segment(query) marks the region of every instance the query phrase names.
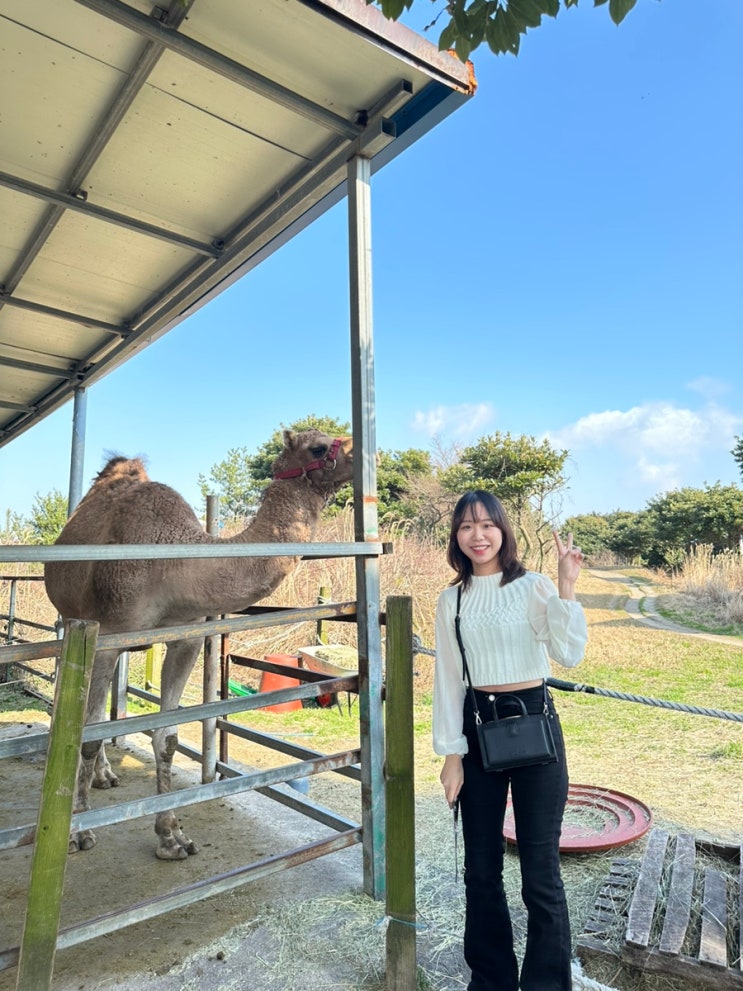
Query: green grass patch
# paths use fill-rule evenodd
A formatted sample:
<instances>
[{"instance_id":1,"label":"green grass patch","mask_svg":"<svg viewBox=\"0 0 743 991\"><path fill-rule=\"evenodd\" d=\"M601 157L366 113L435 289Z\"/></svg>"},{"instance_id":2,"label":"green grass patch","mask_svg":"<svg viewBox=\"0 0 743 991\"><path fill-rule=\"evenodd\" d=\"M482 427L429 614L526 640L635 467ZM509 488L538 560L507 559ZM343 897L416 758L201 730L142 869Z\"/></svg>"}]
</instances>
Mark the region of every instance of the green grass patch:
<instances>
[{"instance_id":1,"label":"green grass patch","mask_svg":"<svg viewBox=\"0 0 743 991\"><path fill-rule=\"evenodd\" d=\"M739 761L743 760L743 742L739 741L731 741L714 748L710 753L710 758L717 760L730 760Z\"/></svg>"},{"instance_id":2,"label":"green grass patch","mask_svg":"<svg viewBox=\"0 0 743 991\"><path fill-rule=\"evenodd\" d=\"M716 635L740 637L743 641L743 624L737 623L727 623L719 619L711 609L694 608L681 605L670 605L666 602L656 604L656 610L662 617L678 624L700 632L710 633Z\"/></svg>"}]
</instances>

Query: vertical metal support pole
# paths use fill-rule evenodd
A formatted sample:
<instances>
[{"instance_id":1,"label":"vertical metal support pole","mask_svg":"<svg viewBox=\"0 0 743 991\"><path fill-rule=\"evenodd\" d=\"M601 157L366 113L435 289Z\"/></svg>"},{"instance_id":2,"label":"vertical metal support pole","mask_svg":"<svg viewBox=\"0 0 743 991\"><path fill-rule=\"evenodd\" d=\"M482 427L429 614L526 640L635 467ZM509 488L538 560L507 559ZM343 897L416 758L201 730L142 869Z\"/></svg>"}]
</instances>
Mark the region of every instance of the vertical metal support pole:
<instances>
[{"instance_id":1,"label":"vertical metal support pole","mask_svg":"<svg viewBox=\"0 0 743 991\"><path fill-rule=\"evenodd\" d=\"M317 644L328 644L327 623L322 620L318 620L316 626L316 638ZM329 586L320 586L317 602L321 605L331 601L331 590Z\"/></svg>"},{"instance_id":2,"label":"vertical metal support pole","mask_svg":"<svg viewBox=\"0 0 743 991\"><path fill-rule=\"evenodd\" d=\"M9 610L8 619L7 634L5 642L9 645L13 644L16 606L17 588L17 580L11 577L10 587ZM12 666L9 664L0 664L0 684L8 682L12 680Z\"/></svg>"},{"instance_id":3,"label":"vertical metal support pole","mask_svg":"<svg viewBox=\"0 0 743 991\"><path fill-rule=\"evenodd\" d=\"M221 635L205 637L203 675L203 703L215 701L219 698L220 680ZM217 764L216 717L202 720L202 784L215 781ZM208 495L206 503L207 512L206 527L208 533L213 537L218 535L219 523L219 498L215 495Z\"/></svg>"},{"instance_id":4,"label":"vertical metal support pole","mask_svg":"<svg viewBox=\"0 0 743 991\"><path fill-rule=\"evenodd\" d=\"M16 608L17 596L17 578L11 578L8 622L7 635L7 643L12 644L14 636L14 629Z\"/></svg>"},{"instance_id":5,"label":"vertical metal support pole","mask_svg":"<svg viewBox=\"0 0 743 991\"><path fill-rule=\"evenodd\" d=\"M389 921L386 936L386 991L406 991L416 987L415 824L414 785L412 606L411 597L388 597L386 611L387 667L385 708L386 716L386 782L387 802L386 845L388 878L386 902L386 914Z\"/></svg>"},{"instance_id":6,"label":"vertical metal support pole","mask_svg":"<svg viewBox=\"0 0 743 991\"><path fill-rule=\"evenodd\" d=\"M77 767L84 725L89 685L95 654L99 623L72 619L67 625L49 735L49 745L36 830L16 987L18 991L47 991L51 986L66 866L68 858L68 842L76 787Z\"/></svg>"},{"instance_id":7,"label":"vertical metal support pole","mask_svg":"<svg viewBox=\"0 0 743 991\"><path fill-rule=\"evenodd\" d=\"M379 541L378 531L373 337L372 318L370 161L358 156L349 160L347 172L348 195L352 411L354 454L354 506L355 538L357 542ZM358 626L359 694L364 890L370 897L383 898L385 889L385 801L383 775L384 742L382 690L383 673L380 616L379 559L360 556L356 558L356 588Z\"/></svg>"},{"instance_id":8,"label":"vertical metal support pole","mask_svg":"<svg viewBox=\"0 0 743 991\"><path fill-rule=\"evenodd\" d=\"M83 469L85 449L87 402L87 393L85 388L81 387L74 390L73 416L67 514L71 515L82 497L83 485ZM60 657L56 657L54 680L59 677ZM62 618L58 615L57 624L58 638L61 638Z\"/></svg>"},{"instance_id":9,"label":"vertical metal support pole","mask_svg":"<svg viewBox=\"0 0 743 991\"><path fill-rule=\"evenodd\" d=\"M72 513L82 497L83 479L83 469L85 449L87 398L87 394L85 388L77 388L74 393L73 423L68 503L68 516Z\"/></svg>"},{"instance_id":10,"label":"vertical metal support pole","mask_svg":"<svg viewBox=\"0 0 743 991\"><path fill-rule=\"evenodd\" d=\"M228 634L222 634L221 639L220 664L220 680L221 698L225 699L229 698L230 661L230 643ZM219 752L221 762L225 764L229 763L229 733L220 731L219 738Z\"/></svg>"},{"instance_id":11,"label":"vertical metal support pole","mask_svg":"<svg viewBox=\"0 0 743 991\"><path fill-rule=\"evenodd\" d=\"M111 703L110 716L111 720L125 720L127 713L127 698L129 675L130 652L126 650L119 654L112 681L111 692ZM125 735L112 737L113 744L118 746L125 745Z\"/></svg>"}]
</instances>

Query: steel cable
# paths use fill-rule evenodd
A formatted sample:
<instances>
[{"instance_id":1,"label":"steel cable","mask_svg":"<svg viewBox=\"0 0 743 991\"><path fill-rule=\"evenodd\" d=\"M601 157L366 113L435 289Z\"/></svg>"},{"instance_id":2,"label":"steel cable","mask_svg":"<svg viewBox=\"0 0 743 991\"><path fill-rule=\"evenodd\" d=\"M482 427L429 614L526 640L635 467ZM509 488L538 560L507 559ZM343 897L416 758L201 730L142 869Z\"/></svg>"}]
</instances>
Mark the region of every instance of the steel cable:
<instances>
[{"instance_id":1,"label":"steel cable","mask_svg":"<svg viewBox=\"0 0 743 991\"><path fill-rule=\"evenodd\" d=\"M596 687L580 683L575 683L553 678L547 678L548 687L567 692L590 694L658 707L697 715L701 715L743 723L743 713L738 713L690 705ZM419 637L414 634L413 639L413 654L424 654L435 657L435 650L423 647Z\"/></svg>"}]
</instances>

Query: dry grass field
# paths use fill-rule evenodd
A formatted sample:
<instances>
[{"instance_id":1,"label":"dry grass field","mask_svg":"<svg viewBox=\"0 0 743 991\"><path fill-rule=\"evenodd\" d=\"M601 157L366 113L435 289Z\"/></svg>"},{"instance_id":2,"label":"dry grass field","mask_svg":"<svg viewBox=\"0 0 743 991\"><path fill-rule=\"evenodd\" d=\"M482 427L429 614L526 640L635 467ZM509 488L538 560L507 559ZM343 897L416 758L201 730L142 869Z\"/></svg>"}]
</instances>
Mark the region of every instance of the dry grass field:
<instances>
[{"instance_id":1,"label":"dry grass field","mask_svg":"<svg viewBox=\"0 0 743 991\"><path fill-rule=\"evenodd\" d=\"M743 582L734 560L727 562L724 581L714 573L711 592L700 573L669 578L636 568L586 568L577 588L589 621L590 641L584 664L568 673L555 666L554 675L609 690L734 713L743 713L743 625L735 612ZM740 844L743 839L743 723L593 695L554 692L566 735L572 781L615 789L638 798L652 809L655 824L723 842ZM461 960L462 884L454 882L454 847L451 820L437 784L441 761L430 752L430 727L433 657L423 652L416 657L413 712L416 774L419 945L424 987L449 991L465 987ZM375 990L383 988L384 937L379 925L379 907L356 892L341 900L308 897L302 915L279 904L263 920L287 952L263 971L256 970L251 985L272 987L279 967L283 991L325 987ZM424 648L432 649L436 597L451 578L440 548L398 532L391 535L395 551L381 560L382 602L390 595L413 596L414 630ZM327 753L352 744L359 734L356 705L334 709L250 714L251 725L272 733L312 737L312 746ZM353 561L305 561L268 602L309 606L324 587L336 601L354 598ZM564 856L564 873L575 936L580 933L614 853ZM314 625L251 632L249 643L232 640L232 651L256 657L294 651L315 641ZM610 961L586 973L620 991L686 991L687 985L658 975L642 974ZM339 953L348 960L349 942L359 950L347 983L308 984L305 961L321 956L331 968ZM355 817L358 813L358 793L322 778L312 782L312 798ZM39 622L55 621L40 583L23 583L18 589L17 615ZM0 716L5 722L34 718L18 695L0 685ZM524 937L518 894L518 863L515 854L508 857L508 885L513 898L517 935ZM344 515L326 524L319 540L352 540L350 519ZM690 627L686 634L644 620L650 603L663 614ZM340 623L327 626L330 642L354 645L354 626ZM250 748L238 748L233 757L251 766L263 766L273 759ZM184 701L199 701L201 674L196 670ZM299 925L335 917L332 940L321 925ZM132 679L142 677L143 655L133 656ZM7 611L7 582L0 584L0 613ZM18 629L18 635L32 639L49 638L38 631ZM181 734L199 741L199 727L190 727ZM703 630L725 634L728 639L704 639ZM630 847L627 856L641 856L642 840Z\"/></svg>"}]
</instances>

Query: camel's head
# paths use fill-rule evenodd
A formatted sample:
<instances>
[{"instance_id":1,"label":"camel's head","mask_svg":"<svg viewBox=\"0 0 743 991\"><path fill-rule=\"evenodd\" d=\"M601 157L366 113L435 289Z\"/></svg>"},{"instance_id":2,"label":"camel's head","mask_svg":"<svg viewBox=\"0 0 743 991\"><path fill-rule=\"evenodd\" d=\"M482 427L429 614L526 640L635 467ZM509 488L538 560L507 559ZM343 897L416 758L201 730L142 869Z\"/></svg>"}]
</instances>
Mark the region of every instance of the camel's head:
<instances>
[{"instance_id":1,"label":"camel's head","mask_svg":"<svg viewBox=\"0 0 743 991\"><path fill-rule=\"evenodd\" d=\"M273 464L273 479L305 478L312 487L325 494L330 494L353 479L352 438L333 438L319 430L310 430L296 433L286 429L283 434L284 446L282 452Z\"/></svg>"}]
</instances>

